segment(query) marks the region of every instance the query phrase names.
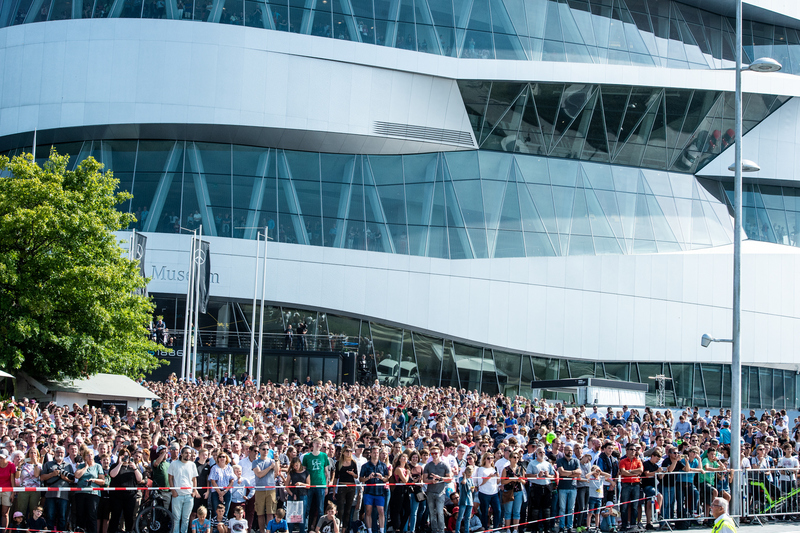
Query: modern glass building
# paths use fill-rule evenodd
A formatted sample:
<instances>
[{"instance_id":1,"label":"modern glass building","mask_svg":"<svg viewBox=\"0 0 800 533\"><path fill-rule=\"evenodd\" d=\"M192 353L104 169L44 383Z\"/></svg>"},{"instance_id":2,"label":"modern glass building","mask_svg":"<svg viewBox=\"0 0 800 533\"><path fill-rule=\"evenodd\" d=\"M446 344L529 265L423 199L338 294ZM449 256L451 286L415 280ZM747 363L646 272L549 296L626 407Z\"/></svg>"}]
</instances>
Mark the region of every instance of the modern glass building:
<instances>
[{"instance_id":1,"label":"modern glass building","mask_svg":"<svg viewBox=\"0 0 800 533\"><path fill-rule=\"evenodd\" d=\"M375 372L384 383L452 386L506 394L531 394L537 380L591 375L650 383L657 373L673 378L667 404L724 407L730 403L729 346L700 347L700 335L729 336L731 319L732 251L732 181L734 24L724 2L641 0L281 0L0 0L0 151L10 155L30 150L36 130L36 158L43 161L51 147L70 155L72 167L91 155L110 169L134 198L120 208L137 215L133 228L148 235L147 271L158 310L173 331L183 329L190 231L201 228L212 252L211 306L200 322L207 335L198 362L200 373L242 372L246 367L254 295L260 295L264 247L255 240L260 230L268 233L265 346L269 349L288 324L306 320L320 352L343 348L375 356ZM763 168L746 182L742 340L744 400L750 407L799 407L800 285L793 280L800 264L800 175L795 176L800 88L800 14L781 2L745 3L744 60L770 56L783 63L781 74L744 74L744 154ZM290 377L336 378L342 368L325 357L304 361L270 351L261 366L263 380Z\"/></svg>"}]
</instances>

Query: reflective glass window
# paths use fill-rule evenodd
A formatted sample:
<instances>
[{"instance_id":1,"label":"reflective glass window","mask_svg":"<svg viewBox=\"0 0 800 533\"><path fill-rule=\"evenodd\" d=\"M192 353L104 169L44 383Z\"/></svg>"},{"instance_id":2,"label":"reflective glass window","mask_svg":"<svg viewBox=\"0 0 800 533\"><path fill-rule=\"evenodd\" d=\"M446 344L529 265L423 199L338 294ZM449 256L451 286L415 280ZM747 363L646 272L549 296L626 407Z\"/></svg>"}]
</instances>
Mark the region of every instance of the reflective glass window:
<instances>
[{"instance_id":1,"label":"reflective glass window","mask_svg":"<svg viewBox=\"0 0 800 533\"><path fill-rule=\"evenodd\" d=\"M444 353L442 340L413 332L413 341L421 385L426 386L438 386Z\"/></svg>"}]
</instances>

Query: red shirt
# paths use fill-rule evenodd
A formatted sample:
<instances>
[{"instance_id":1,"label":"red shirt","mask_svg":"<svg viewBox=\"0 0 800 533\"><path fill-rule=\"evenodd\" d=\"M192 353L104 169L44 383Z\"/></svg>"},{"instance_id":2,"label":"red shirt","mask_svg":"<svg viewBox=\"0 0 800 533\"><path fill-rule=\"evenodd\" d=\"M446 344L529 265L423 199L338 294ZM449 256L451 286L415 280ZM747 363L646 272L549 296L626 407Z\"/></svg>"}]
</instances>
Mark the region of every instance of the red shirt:
<instances>
[{"instance_id":1,"label":"red shirt","mask_svg":"<svg viewBox=\"0 0 800 533\"><path fill-rule=\"evenodd\" d=\"M12 462L8 461L6 466L4 468L0 468L0 487L12 487L12 480L14 477L16 470L16 466Z\"/></svg>"},{"instance_id":2,"label":"red shirt","mask_svg":"<svg viewBox=\"0 0 800 533\"><path fill-rule=\"evenodd\" d=\"M619 461L619 468L629 471L636 470L644 467L640 459L637 456L630 460L627 456ZM635 477L622 477L622 483L639 483L641 479L637 476Z\"/></svg>"}]
</instances>

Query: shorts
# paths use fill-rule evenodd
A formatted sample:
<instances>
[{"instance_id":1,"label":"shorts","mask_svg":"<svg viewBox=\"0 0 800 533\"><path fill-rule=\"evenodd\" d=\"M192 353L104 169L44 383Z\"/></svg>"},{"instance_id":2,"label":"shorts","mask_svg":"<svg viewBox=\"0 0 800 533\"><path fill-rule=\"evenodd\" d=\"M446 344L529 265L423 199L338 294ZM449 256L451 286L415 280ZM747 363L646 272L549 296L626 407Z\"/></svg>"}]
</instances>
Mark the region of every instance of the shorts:
<instances>
[{"instance_id":1,"label":"shorts","mask_svg":"<svg viewBox=\"0 0 800 533\"><path fill-rule=\"evenodd\" d=\"M260 490L256 489L255 496L255 513L259 516L275 514L277 510L277 503L276 490Z\"/></svg>"},{"instance_id":2,"label":"shorts","mask_svg":"<svg viewBox=\"0 0 800 533\"><path fill-rule=\"evenodd\" d=\"M384 507L385 505L385 500L384 496L380 495L364 494L363 499L363 503L365 506Z\"/></svg>"},{"instance_id":3,"label":"shorts","mask_svg":"<svg viewBox=\"0 0 800 533\"><path fill-rule=\"evenodd\" d=\"M590 513L599 513L603 506L603 498L589 498L588 505L588 509Z\"/></svg>"},{"instance_id":4,"label":"shorts","mask_svg":"<svg viewBox=\"0 0 800 533\"><path fill-rule=\"evenodd\" d=\"M649 498L655 497L657 493L655 487L651 486L646 486L642 487L644 497Z\"/></svg>"},{"instance_id":5,"label":"shorts","mask_svg":"<svg viewBox=\"0 0 800 533\"><path fill-rule=\"evenodd\" d=\"M13 496L13 492L2 492L0 498L0 504L5 507L11 507L13 503L12 496Z\"/></svg>"}]
</instances>

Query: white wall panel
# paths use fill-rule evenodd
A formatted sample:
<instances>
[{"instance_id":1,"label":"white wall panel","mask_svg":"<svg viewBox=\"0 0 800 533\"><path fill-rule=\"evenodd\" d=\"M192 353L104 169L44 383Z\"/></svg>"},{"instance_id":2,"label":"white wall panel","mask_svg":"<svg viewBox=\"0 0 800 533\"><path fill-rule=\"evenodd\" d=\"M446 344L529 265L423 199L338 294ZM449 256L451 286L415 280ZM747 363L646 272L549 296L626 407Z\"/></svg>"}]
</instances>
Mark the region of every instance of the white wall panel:
<instances>
[{"instance_id":1,"label":"white wall panel","mask_svg":"<svg viewBox=\"0 0 800 533\"><path fill-rule=\"evenodd\" d=\"M575 359L657 361L728 361L731 346L721 343L702 350L699 340L704 332L723 339L730 336L731 303L729 278L715 272L731 260L731 246L692 253L638 256L507 259L453 261L273 243L269 246L267 300L349 314L509 350ZM744 364L784 364L797 369L799 317L782 304L784 291L796 296L797 284L782 283L795 275L800 251L790 247L744 241L742 356ZM212 253L212 271L219 275L219 283L211 286L211 295L251 300L254 242L210 237ZM185 294L186 282L169 281L167 272L186 269L188 237L149 233L146 273L154 277L150 292ZM616 287L587 288L582 275L573 282L553 274L572 270L570 263L580 264L582 269L600 272L601 280L611 271L636 273L614 276ZM676 289L634 295L634 284L645 283L652 288L665 283L663 271L669 271L670 285ZM510 273L527 267L535 274L524 280ZM540 283L552 275L552 283ZM713 287L703 292L697 287Z\"/></svg>"},{"instance_id":2,"label":"white wall panel","mask_svg":"<svg viewBox=\"0 0 800 533\"><path fill-rule=\"evenodd\" d=\"M416 73L417 53L394 54L393 49L217 24L162 20L96 19L29 24L0 29L0 136L58 127L145 123L154 124L175 122L237 126L243 124L271 129L308 130L326 133L342 146L347 135L380 138L384 144L359 144L367 150L424 152L465 148L431 142L407 141L372 133L374 122L381 121L462 131L473 135L455 80L437 77L430 72ZM352 61L352 52L364 49L402 59L405 66L372 66ZM339 53L351 52L346 61L329 54L331 46ZM48 104L60 106L44 115L38 107ZM53 110L60 119L56 125L52 118ZM333 142L325 138L313 147L323 144ZM23 113L21 107L32 106Z\"/></svg>"}]
</instances>

